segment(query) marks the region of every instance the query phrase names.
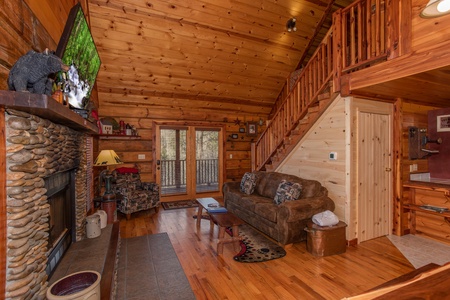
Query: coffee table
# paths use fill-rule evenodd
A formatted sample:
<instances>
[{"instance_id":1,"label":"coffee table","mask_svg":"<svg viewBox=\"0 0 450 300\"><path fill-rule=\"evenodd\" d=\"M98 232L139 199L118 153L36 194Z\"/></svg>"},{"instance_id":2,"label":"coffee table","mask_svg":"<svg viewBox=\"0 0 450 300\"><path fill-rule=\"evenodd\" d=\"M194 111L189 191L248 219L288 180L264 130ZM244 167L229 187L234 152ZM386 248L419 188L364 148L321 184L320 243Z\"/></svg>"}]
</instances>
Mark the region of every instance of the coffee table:
<instances>
[{"instance_id":1,"label":"coffee table","mask_svg":"<svg viewBox=\"0 0 450 300\"><path fill-rule=\"evenodd\" d=\"M245 224L245 222L230 212L220 212L216 213L208 212L208 205L219 205L218 201L213 198L199 198L195 200L199 203L197 214L197 228L199 228L201 220L202 214L203 209L205 209L210 217L210 229L211 235L214 231L214 224L217 224L219 228L219 232L217 248L217 254L219 255L223 253L223 244L233 242L235 249L239 247L239 241L243 239L239 235L239 226ZM233 236L229 238L225 237L225 232L227 227L232 227Z\"/></svg>"},{"instance_id":2,"label":"coffee table","mask_svg":"<svg viewBox=\"0 0 450 300\"><path fill-rule=\"evenodd\" d=\"M211 234L214 229L214 224L217 224L219 228L218 242L217 247L217 254L219 255L223 253L223 244L228 243L233 243L235 250L239 248L239 241L243 240L239 235L239 226L245 224L245 222L230 212L224 213L216 213L210 214L210 218ZM232 227L232 237L225 237L225 232L227 227Z\"/></svg>"},{"instance_id":3,"label":"coffee table","mask_svg":"<svg viewBox=\"0 0 450 300\"><path fill-rule=\"evenodd\" d=\"M197 198L196 200L198 203L199 204L197 212L197 224L196 222L197 227L200 227L201 220L203 208L204 209L207 211L208 211L208 205L212 204L215 205L219 205L219 202L217 201L213 198Z\"/></svg>"}]
</instances>

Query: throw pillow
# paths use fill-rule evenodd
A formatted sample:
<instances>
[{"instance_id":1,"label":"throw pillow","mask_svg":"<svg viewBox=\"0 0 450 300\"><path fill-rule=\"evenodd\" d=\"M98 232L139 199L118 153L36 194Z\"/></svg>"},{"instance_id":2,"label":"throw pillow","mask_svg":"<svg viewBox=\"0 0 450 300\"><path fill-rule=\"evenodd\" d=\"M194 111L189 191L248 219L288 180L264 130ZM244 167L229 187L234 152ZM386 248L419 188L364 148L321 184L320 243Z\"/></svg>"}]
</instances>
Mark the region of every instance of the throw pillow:
<instances>
[{"instance_id":1,"label":"throw pillow","mask_svg":"<svg viewBox=\"0 0 450 300\"><path fill-rule=\"evenodd\" d=\"M296 200L300 197L301 193L302 187L299 183L295 183L284 180L282 180L279 185L277 189L276 194L274 198L274 203L278 205L286 201L289 201Z\"/></svg>"},{"instance_id":2,"label":"throw pillow","mask_svg":"<svg viewBox=\"0 0 450 300\"><path fill-rule=\"evenodd\" d=\"M256 175L255 173L247 172L243 175L240 185L240 188L241 192L242 192L249 195L253 193L256 185Z\"/></svg>"},{"instance_id":3,"label":"throw pillow","mask_svg":"<svg viewBox=\"0 0 450 300\"><path fill-rule=\"evenodd\" d=\"M123 167L115 169L116 172L120 174L135 174L139 173L139 170L136 168L132 168Z\"/></svg>"}]
</instances>

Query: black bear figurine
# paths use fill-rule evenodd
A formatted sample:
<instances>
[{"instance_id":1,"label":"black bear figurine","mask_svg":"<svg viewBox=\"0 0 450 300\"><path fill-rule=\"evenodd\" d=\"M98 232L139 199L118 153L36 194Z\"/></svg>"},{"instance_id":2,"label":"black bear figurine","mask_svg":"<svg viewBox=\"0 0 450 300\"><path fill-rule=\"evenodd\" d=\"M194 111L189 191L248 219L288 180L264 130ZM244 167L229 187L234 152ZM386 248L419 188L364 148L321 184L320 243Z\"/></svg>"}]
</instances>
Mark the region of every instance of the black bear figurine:
<instances>
[{"instance_id":1,"label":"black bear figurine","mask_svg":"<svg viewBox=\"0 0 450 300\"><path fill-rule=\"evenodd\" d=\"M47 48L44 52L40 53L31 50L23 56L19 58L10 71L8 78L8 87L10 90L21 91L28 91L37 94L46 94L51 96L52 90L52 80L48 76L61 70L66 71L68 70L68 66L64 65L59 57L51 53Z\"/></svg>"}]
</instances>

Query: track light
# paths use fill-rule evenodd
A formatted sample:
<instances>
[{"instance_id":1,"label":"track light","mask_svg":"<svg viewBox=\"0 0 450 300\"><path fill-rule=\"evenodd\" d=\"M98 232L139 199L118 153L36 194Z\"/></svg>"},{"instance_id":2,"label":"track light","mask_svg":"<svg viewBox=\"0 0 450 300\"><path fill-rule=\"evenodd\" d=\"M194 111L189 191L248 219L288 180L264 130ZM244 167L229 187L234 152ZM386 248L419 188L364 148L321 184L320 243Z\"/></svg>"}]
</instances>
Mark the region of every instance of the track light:
<instances>
[{"instance_id":1,"label":"track light","mask_svg":"<svg viewBox=\"0 0 450 300\"><path fill-rule=\"evenodd\" d=\"M426 6L422 11L420 15L423 18L432 18L437 17L448 14L450 13L450 0L430 0Z\"/></svg>"},{"instance_id":2,"label":"track light","mask_svg":"<svg viewBox=\"0 0 450 300\"><path fill-rule=\"evenodd\" d=\"M295 18L291 18L287 21L286 26L286 28L288 32L292 32L293 31L295 32L297 30L296 25L296 20Z\"/></svg>"}]
</instances>

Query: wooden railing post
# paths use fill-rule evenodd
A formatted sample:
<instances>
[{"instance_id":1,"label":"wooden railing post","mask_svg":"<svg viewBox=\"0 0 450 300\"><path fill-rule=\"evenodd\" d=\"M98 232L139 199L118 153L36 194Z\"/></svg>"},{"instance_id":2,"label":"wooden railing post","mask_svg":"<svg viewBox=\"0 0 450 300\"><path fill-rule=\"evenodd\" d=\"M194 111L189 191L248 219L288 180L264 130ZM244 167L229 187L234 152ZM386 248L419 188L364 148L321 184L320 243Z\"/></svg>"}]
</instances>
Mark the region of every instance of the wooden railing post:
<instances>
[{"instance_id":1,"label":"wooden railing post","mask_svg":"<svg viewBox=\"0 0 450 300\"><path fill-rule=\"evenodd\" d=\"M412 26L411 22L412 18L412 5L411 0L402 0L400 9L400 1L396 0L386 1L386 11L387 17L386 21L387 25L387 35L386 48L388 59L392 59L408 53L411 51L411 34Z\"/></svg>"},{"instance_id":2,"label":"wooden railing post","mask_svg":"<svg viewBox=\"0 0 450 300\"><path fill-rule=\"evenodd\" d=\"M340 79L342 71L343 56L342 55L342 8L333 13L333 37L332 46L333 68L333 78L332 80L333 84L334 92L339 92L341 84Z\"/></svg>"},{"instance_id":3,"label":"wooden railing post","mask_svg":"<svg viewBox=\"0 0 450 300\"><path fill-rule=\"evenodd\" d=\"M257 155L256 150L256 144L257 143L253 142L251 144L251 170L253 171L257 170L257 163L256 159Z\"/></svg>"}]
</instances>

